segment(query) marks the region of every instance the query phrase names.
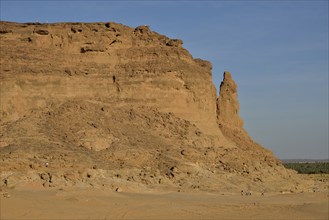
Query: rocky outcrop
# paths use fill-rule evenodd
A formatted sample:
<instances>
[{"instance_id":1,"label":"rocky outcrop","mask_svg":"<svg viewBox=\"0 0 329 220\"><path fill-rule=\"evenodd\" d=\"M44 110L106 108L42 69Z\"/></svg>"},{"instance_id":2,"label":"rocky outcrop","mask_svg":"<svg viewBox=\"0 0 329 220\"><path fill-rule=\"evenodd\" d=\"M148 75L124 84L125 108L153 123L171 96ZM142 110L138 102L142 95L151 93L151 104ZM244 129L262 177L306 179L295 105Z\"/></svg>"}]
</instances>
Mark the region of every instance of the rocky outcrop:
<instances>
[{"instance_id":1,"label":"rocky outcrop","mask_svg":"<svg viewBox=\"0 0 329 220\"><path fill-rule=\"evenodd\" d=\"M238 93L238 88L231 75L227 70L223 75L223 80L220 86L219 96L217 99L217 116L219 127L222 132L226 138L232 141L240 148L244 150L250 150L250 156L254 156L257 158L264 158L264 161L273 166L281 164L281 162L275 158L273 154L268 150L264 148L260 145L253 141L246 131L243 126L243 121L239 114L240 106L239 108Z\"/></svg>"},{"instance_id":2,"label":"rocky outcrop","mask_svg":"<svg viewBox=\"0 0 329 220\"><path fill-rule=\"evenodd\" d=\"M11 184L35 181L43 187L54 186L73 186L122 188L126 191L140 185L166 190L171 189L186 191L192 190L215 191L265 190L272 191L287 190L298 191L306 189L302 182L294 173L283 168L278 160L267 150L252 141L243 127L243 123L238 113L237 87L229 73L225 72L218 99L212 80L212 67L210 62L195 58L184 48L182 40L172 39L152 31L147 25L134 28L112 22L100 23L63 23L53 24L0 22L1 57L0 62L1 95L0 121L2 173L1 179Z\"/></svg>"},{"instance_id":3,"label":"rocky outcrop","mask_svg":"<svg viewBox=\"0 0 329 220\"><path fill-rule=\"evenodd\" d=\"M219 96L217 99L217 116L219 127L225 137L234 142L237 146L243 150L248 151L251 157L250 159L255 158L263 158L264 161L271 166L281 165L281 162L275 158L271 152L252 140L252 138L248 135L247 131L243 127L243 121L239 114L240 106L239 108L238 93L237 94L238 88L231 75L227 70L223 75L223 80L220 86Z\"/></svg>"},{"instance_id":4,"label":"rocky outcrop","mask_svg":"<svg viewBox=\"0 0 329 220\"><path fill-rule=\"evenodd\" d=\"M213 100L216 96L216 91L211 78L211 65L205 61L193 58L181 45L181 41L167 38L152 31L146 26L141 26L133 28L114 23L85 24L81 23L49 24L28 24L2 23L3 28L14 32L2 36L2 57L1 62L2 76L4 84L1 88L2 99L1 112L3 121L17 119L25 115L33 108L43 108L54 102L60 102L71 99L96 99L102 102L113 102L117 105L122 104L144 105L156 107L167 112L171 112L198 125L202 130L213 138L226 144L225 139L217 128L216 117L216 104ZM40 29L44 34L47 30L48 35L40 35Z\"/></svg>"},{"instance_id":5,"label":"rocky outcrop","mask_svg":"<svg viewBox=\"0 0 329 220\"><path fill-rule=\"evenodd\" d=\"M217 113L218 121L220 126L232 127L240 129L243 129L243 120L240 118L239 113L239 104L237 90L237 86L232 77L230 73L231 72L225 71L223 77L223 81L221 82L219 96L217 99Z\"/></svg>"}]
</instances>

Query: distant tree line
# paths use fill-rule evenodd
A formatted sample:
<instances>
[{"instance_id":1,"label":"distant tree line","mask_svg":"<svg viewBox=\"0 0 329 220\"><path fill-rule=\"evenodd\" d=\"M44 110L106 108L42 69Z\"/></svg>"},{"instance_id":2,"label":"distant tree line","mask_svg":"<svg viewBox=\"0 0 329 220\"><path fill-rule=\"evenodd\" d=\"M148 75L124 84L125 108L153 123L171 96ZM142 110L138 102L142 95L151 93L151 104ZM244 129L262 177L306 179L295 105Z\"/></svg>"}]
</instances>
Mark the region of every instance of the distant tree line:
<instances>
[{"instance_id":1,"label":"distant tree line","mask_svg":"<svg viewBox=\"0 0 329 220\"><path fill-rule=\"evenodd\" d=\"M283 163L284 167L290 169L296 170L298 173L303 174L329 174L329 163L327 162L317 162L313 163Z\"/></svg>"}]
</instances>

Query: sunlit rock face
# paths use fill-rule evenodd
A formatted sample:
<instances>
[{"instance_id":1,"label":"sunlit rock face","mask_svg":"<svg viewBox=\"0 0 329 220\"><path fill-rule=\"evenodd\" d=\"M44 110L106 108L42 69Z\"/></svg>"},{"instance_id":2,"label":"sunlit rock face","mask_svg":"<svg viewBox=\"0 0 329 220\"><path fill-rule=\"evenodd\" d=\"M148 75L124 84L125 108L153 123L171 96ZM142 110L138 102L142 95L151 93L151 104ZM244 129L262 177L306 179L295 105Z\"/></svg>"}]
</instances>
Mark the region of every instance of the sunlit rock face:
<instances>
[{"instance_id":1,"label":"sunlit rock face","mask_svg":"<svg viewBox=\"0 0 329 220\"><path fill-rule=\"evenodd\" d=\"M153 31L147 26L141 26L134 28L112 22L96 23L60 23L52 24L0 22L1 66L0 78L1 82L0 135L1 139L2 179L7 179L6 184L23 184L30 181L34 181L44 187L51 186L115 187L119 184L126 189L136 189L141 186L165 190L173 188L183 190L240 191L240 189L265 190L301 190L306 185L291 172L284 169L272 153L252 141L243 127L243 122L239 115L239 105L237 95L237 87L229 73L225 71L218 98L212 79L212 67L210 62L195 58L184 48L182 40L169 38Z\"/></svg>"}]
</instances>

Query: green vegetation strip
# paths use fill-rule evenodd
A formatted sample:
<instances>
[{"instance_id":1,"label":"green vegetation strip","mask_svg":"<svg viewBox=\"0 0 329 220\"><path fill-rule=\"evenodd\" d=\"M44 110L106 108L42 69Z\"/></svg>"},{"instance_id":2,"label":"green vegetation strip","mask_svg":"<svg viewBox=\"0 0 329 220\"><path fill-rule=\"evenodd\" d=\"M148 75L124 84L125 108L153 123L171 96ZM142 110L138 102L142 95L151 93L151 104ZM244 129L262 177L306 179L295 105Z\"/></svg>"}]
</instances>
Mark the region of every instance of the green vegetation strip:
<instances>
[{"instance_id":1,"label":"green vegetation strip","mask_svg":"<svg viewBox=\"0 0 329 220\"><path fill-rule=\"evenodd\" d=\"M303 174L329 174L329 162L317 162L315 163L285 163L283 164L285 168L296 170L298 173Z\"/></svg>"}]
</instances>

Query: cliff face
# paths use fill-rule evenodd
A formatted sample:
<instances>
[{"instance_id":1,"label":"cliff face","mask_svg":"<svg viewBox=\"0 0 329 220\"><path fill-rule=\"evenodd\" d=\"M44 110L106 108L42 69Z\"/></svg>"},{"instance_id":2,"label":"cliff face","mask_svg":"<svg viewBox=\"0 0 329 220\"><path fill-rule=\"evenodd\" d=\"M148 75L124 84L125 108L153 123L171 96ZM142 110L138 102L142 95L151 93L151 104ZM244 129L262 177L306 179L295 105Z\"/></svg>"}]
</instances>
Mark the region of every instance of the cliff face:
<instances>
[{"instance_id":1,"label":"cliff face","mask_svg":"<svg viewBox=\"0 0 329 220\"><path fill-rule=\"evenodd\" d=\"M118 185L131 189L140 185L161 188L173 187L182 190L237 190L241 189L268 190L300 190L295 184L300 180L291 172L284 169L271 153L252 141L243 128L243 123L238 114L237 87L229 73L225 72L218 99L212 82L211 65L207 60L195 59L182 47L183 41L164 36L152 31L146 25L133 28L114 23L88 23L26 24L0 22L1 53L1 136L2 180L5 185L32 181L40 183L44 186L61 186L76 185L100 187L114 187Z\"/></svg>"},{"instance_id":2,"label":"cliff face","mask_svg":"<svg viewBox=\"0 0 329 220\"><path fill-rule=\"evenodd\" d=\"M115 103L114 105L145 105L155 107L161 110L172 113L197 125L207 134L212 136L219 141L225 139L217 128L215 112L217 104L213 101L216 96L216 90L212 82L210 63L199 59L194 59L182 46L182 41L168 38L151 31L147 26L132 28L115 23L77 24L28 25L24 24L2 23L2 55L1 64L3 85L1 89L2 99L1 111L3 120L18 119L34 108L44 108L52 103L56 103L71 99L90 99L107 102Z\"/></svg>"}]
</instances>

